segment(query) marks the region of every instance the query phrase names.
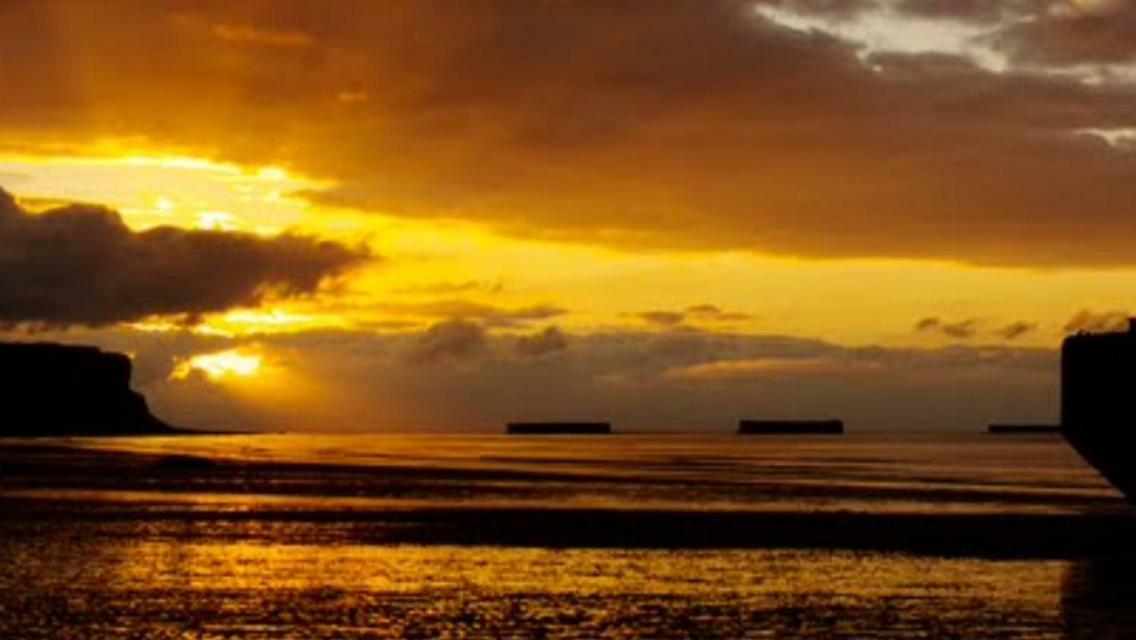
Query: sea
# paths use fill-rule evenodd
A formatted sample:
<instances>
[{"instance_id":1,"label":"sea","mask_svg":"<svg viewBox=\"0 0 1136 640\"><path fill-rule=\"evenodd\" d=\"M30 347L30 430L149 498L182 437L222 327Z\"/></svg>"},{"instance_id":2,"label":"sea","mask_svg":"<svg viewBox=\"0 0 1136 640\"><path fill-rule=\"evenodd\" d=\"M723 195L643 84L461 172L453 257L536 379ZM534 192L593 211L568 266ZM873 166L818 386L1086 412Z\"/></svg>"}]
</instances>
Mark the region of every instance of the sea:
<instances>
[{"instance_id":1,"label":"sea","mask_svg":"<svg viewBox=\"0 0 1136 640\"><path fill-rule=\"evenodd\" d=\"M279 434L0 441L0 639L536 638L1136 638L1136 512L1057 435L993 436L969 434L852 434L840 437L645 434L581 437L510 437L502 435L288 435Z\"/></svg>"}]
</instances>

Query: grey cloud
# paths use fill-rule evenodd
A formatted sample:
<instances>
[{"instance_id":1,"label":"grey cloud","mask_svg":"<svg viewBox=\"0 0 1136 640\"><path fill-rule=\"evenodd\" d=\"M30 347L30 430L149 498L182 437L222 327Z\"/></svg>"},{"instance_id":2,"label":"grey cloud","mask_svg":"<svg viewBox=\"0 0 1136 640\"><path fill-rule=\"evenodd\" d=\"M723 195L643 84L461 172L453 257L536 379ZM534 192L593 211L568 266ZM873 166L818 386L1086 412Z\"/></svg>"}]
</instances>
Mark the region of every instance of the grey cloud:
<instances>
[{"instance_id":1,"label":"grey cloud","mask_svg":"<svg viewBox=\"0 0 1136 640\"><path fill-rule=\"evenodd\" d=\"M204 314L260 304L266 296L293 297L315 294L326 280L339 275L371 258L366 250L301 235L287 234L268 238L242 233L227 233L163 227L137 232L130 230L115 211L94 205L68 205L33 215L20 207L12 196L0 189L0 322L10 325L44 326L103 325L140 320L151 316L182 315L191 319Z\"/></svg>"},{"instance_id":2,"label":"grey cloud","mask_svg":"<svg viewBox=\"0 0 1136 640\"><path fill-rule=\"evenodd\" d=\"M1014 340L1036 331L1037 324L1023 321L1018 321L1006 325L997 331L997 335L1007 340Z\"/></svg>"},{"instance_id":3,"label":"grey cloud","mask_svg":"<svg viewBox=\"0 0 1136 640\"><path fill-rule=\"evenodd\" d=\"M949 20L979 23L987 33L980 40L1008 55L1013 68L1039 68L1043 71L1086 65L1130 64L1136 61L1136 4L1128 0L865 0L845 3L830 3L825 0L767 0L764 4L777 6L797 14L819 16L836 21L868 14L882 21L892 12L912 17L938 21Z\"/></svg>"},{"instance_id":4,"label":"grey cloud","mask_svg":"<svg viewBox=\"0 0 1136 640\"><path fill-rule=\"evenodd\" d=\"M299 354L296 367L315 380L335 381L329 390L336 402L310 424L318 428L444 428L448 425L497 429L508 417L578 415L582 412L614 420L622 427L730 427L739 415L810 415L820 412L845 417L853 428L902 428L931 427L978 430L993 419L1051 420L1056 408L1057 353L1053 350L959 346L939 349L849 348L827 342L783 336L668 335L627 332L573 336L572 347L552 358L515 358L515 337L486 335L470 324L434 328L416 336L379 336L356 334L266 337L264 346ZM398 356L415 347L436 356L428 368ZM153 386L153 396L166 402L175 392L164 382ZM676 376L679 371L698 372L703 374ZM182 386L176 393L193 395Z\"/></svg>"},{"instance_id":5,"label":"grey cloud","mask_svg":"<svg viewBox=\"0 0 1136 640\"><path fill-rule=\"evenodd\" d=\"M705 304L688 307L684 312L687 317L696 318L718 322L727 322L742 321L752 319L750 315L745 313L726 311L714 305Z\"/></svg>"},{"instance_id":6,"label":"grey cloud","mask_svg":"<svg viewBox=\"0 0 1136 640\"><path fill-rule=\"evenodd\" d=\"M634 314L640 319L650 324L665 326L674 326L682 323L685 318L685 314L679 312L657 311L648 311Z\"/></svg>"},{"instance_id":7,"label":"grey cloud","mask_svg":"<svg viewBox=\"0 0 1136 640\"><path fill-rule=\"evenodd\" d=\"M675 328L688 322L713 323L730 323L748 320L753 317L744 313L725 311L714 305L703 304L690 306L680 311L648 311L631 314L635 317L649 324L665 327Z\"/></svg>"},{"instance_id":8,"label":"grey cloud","mask_svg":"<svg viewBox=\"0 0 1136 640\"><path fill-rule=\"evenodd\" d=\"M958 340L967 340L976 338L982 335L1007 341L1013 341L1035 332L1037 328L1036 323L1024 321L1013 321L999 327L985 327L981 320L974 318L957 321L950 321L933 316L920 319L913 328L918 332L936 334Z\"/></svg>"},{"instance_id":9,"label":"grey cloud","mask_svg":"<svg viewBox=\"0 0 1136 640\"><path fill-rule=\"evenodd\" d=\"M448 320L434 324L417 337L410 354L410 361L417 363L433 363L448 360L459 360L469 358L479 354L485 350L488 342L485 329L478 324L464 320Z\"/></svg>"},{"instance_id":10,"label":"grey cloud","mask_svg":"<svg viewBox=\"0 0 1136 640\"><path fill-rule=\"evenodd\" d=\"M1052 351L1036 349L1018 349L1007 347L991 347L973 348L956 345L937 349L903 349L875 347L840 348L819 350L815 353L789 356L757 352L748 357L717 360L678 367L664 372L664 376L689 381L756 380L844 377L859 375L892 376L897 375L932 375L947 378L963 374L981 373L993 369L1017 375L1045 370L1053 365Z\"/></svg>"},{"instance_id":11,"label":"grey cloud","mask_svg":"<svg viewBox=\"0 0 1136 640\"><path fill-rule=\"evenodd\" d=\"M989 22L1010 15L1017 15L1037 8L1038 3L1030 0L900 0L893 5L900 11L912 15L935 19L947 19Z\"/></svg>"},{"instance_id":12,"label":"grey cloud","mask_svg":"<svg viewBox=\"0 0 1136 640\"><path fill-rule=\"evenodd\" d=\"M948 321L935 317L927 317L918 321L915 326L916 331L928 333L938 333L950 338L959 339L970 339L978 334L980 322L976 319L970 319L959 321Z\"/></svg>"},{"instance_id":13,"label":"grey cloud","mask_svg":"<svg viewBox=\"0 0 1136 640\"><path fill-rule=\"evenodd\" d=\"M758 4L785 9L807 14L822 15L832 17L846 18L854 15L883 7L881 0L759 0Z\"/></svg>"},{"instance_id":14,"label":"grey cloud","mask_svg":"<svg viewBox=\"0 0 1136 640\"><path fill-rule=\"evenodd\" d=\"M568 346L567 336L557 327L549 327L539 332L531 335L517 337L516 348L519 353L526 356L537 357L543 356L564 351Z\"/></svg>"}]
</instances>

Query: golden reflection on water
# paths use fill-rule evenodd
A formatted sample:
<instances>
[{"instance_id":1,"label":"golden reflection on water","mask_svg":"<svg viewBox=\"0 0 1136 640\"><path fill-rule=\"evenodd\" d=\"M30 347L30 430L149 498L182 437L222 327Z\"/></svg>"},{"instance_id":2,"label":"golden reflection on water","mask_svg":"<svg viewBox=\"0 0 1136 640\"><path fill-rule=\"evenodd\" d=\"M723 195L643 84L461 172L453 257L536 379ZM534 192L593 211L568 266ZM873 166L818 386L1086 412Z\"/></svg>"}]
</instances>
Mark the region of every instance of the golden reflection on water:
<instances>
[{"instance_id":1,"label":"golden reflection on water","mask_svg":"<svg viewBox=\"0 0 1136 640\"><path fill-rule=\"evenodd\" d=\"M105 637L300 638L455 637L878 637L1059 638L1065 635L1061 585L1071 566L1064 562L1007 562L822 551L704 551L560 550L482 547L344 546L197 542L61 537L44 546L8 540L1 549L0 582L8 608L0 611L2 637L53 638Z\"/></svg>"}]
</instances>

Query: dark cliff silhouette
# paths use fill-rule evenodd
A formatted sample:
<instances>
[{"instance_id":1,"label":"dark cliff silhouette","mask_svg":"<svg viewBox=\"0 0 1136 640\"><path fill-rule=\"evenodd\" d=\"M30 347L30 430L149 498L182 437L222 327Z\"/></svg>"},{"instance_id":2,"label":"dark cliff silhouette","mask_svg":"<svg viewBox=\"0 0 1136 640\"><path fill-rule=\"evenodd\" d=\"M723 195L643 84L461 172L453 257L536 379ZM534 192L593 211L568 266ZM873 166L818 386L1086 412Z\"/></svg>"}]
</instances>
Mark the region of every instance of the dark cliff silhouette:
<instances>
[{"instance_id":1,"label":"dark cliff silhouette","mask_svg":"<svg viewBox=\"0 0 1136 640\"><path fill-rule=\"evenodd\" d=\"M90 347L40 343L0 343L0 406L4 412L0 424L0 436L18 437L78 435L125 435L171 433L173 429L150 413L145 398L130 388L132 364L127 356Z\"/></svg>"},{"instance_id":2,"label":"dark cliff silhouette","mask_svg":"<svg viewBox=\"0 0 1136 640\"><path fill-rule=\"evenodd\" d=\"M1136 501L1136 389L1136 319L1132 319L1128 332L1097 334L1078 334L1065 339L1062 349L1062 429L1065 436L1083 457L1132 501Z\"/></svg>"}]
</instances>

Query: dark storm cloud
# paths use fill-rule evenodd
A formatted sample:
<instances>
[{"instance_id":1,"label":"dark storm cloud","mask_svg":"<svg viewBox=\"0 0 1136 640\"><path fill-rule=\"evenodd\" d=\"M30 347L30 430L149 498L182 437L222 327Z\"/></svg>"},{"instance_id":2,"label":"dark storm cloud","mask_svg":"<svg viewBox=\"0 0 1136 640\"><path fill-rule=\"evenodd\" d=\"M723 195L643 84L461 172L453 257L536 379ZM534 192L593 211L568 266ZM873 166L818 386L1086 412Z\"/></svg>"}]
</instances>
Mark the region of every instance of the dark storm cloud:
<instances>
[{"instance_id":1,"label":"dark storm cloud","mask_svg":"<svg viewBox=\"0 0 1136 640\"><path fill-rule=\"evenodd\" d=\"M411 3L269 1L5 3L0 28L0 86L21 88L0 101L0 132L13 139L49 141L136 136L242 162L281 164L338 182L338 188L306 195L315 200L403 216L463 218L526 237L640 247L749 250L822 257L894 256L1033 266L1133 265L1136 153L1125 153L1075 130L1136 127L1136 87L1111 81L1092 85L1049 73L991 72L959 58L928 54L868 56L853 43L780 25L759 15L750 0L655 0L581 0L573 2L421 0ZM1079 47L1096 52L1064 56L1070 60L1124 59L1129 11L1077 18L1111 22L1061 22L1046 1L991 3L1036 13L1041 28L1109 33L1100 45L1053 45L1075 36L1001 35L1023 57ZM976 5L909 0L910 10L925 15L981 11ZM801 5L834 17L874 4L811 0Z\"/></svg>"},{"instance_id":2,"label":"dark storm cloud","mask_svg":"<svg viewBox=\"0 0 1136 640\"><path fill-rule=\"evenodd\" d=\"M368 259L366 251L308 237L288 234L267 238L241 233L228 233L161 227L139 232L130 230L115 211L94 205L68 205L33 215L20 207L9 193L0 190L0 324L37 326L106 325L160 315L183 315L193 318L203 314L259 304L266 295L293 297L314 294L323 282Z\"/></svg>"}]
</instances>

